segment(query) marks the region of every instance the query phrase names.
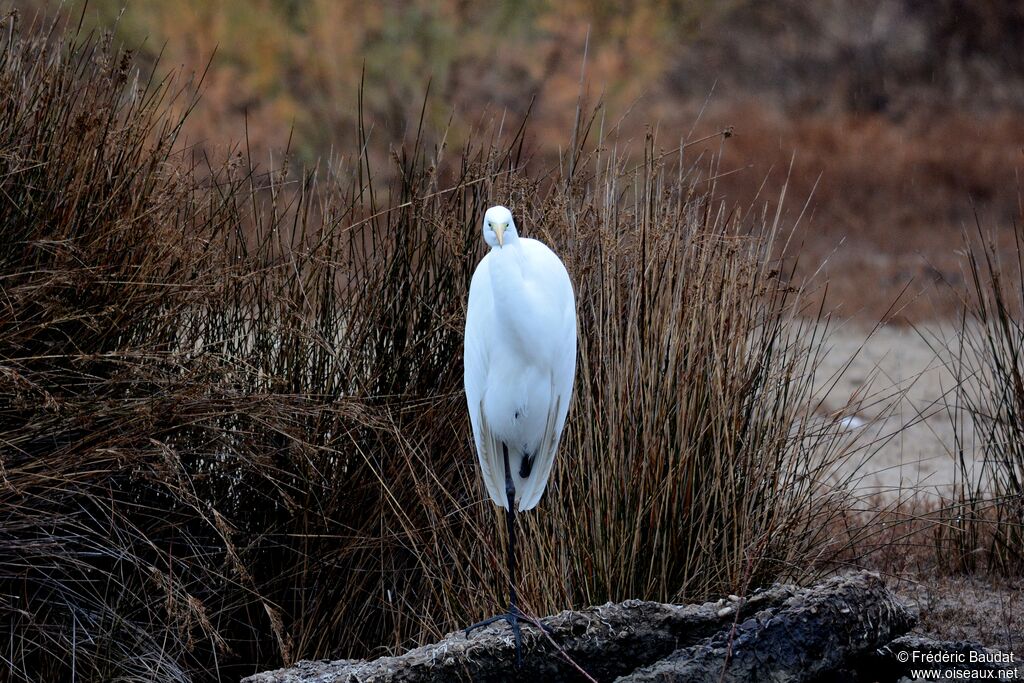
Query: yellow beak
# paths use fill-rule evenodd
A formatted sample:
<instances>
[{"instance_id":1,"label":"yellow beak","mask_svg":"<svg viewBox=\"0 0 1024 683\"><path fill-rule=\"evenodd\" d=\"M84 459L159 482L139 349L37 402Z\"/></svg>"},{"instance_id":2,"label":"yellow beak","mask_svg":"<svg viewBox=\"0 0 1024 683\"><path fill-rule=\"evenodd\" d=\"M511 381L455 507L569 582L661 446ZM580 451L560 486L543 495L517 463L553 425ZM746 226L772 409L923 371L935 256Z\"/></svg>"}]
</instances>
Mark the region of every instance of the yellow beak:
<instances>
[{"instance_id":1,"label":"yellow beak","mask_svg":"<svg viewBox=\"0 0 1024 683\"><path fill-rule=\"evenodd\" d=\"M503 247L503 235L504 231L507 227L508 223L503 223L494 225L494 229L499 246L499 247Z\"/></svg>"}]
</instances>

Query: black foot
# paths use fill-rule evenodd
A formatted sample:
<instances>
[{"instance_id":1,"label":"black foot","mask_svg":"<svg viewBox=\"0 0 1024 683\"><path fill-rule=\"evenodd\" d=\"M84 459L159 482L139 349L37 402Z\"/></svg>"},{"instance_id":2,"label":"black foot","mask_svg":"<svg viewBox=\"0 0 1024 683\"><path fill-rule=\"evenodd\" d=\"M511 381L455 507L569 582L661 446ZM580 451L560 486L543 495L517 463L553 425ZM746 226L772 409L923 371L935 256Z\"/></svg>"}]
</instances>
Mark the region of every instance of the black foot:
<instances>
[{"instance_id":1,"label":"black foot","mask_svg":"<svg viewBox=\"0 0 1024 683\"><path fill-rule=\"evenodd\" d=\"M535 621L531 621L535 626L539 626L547 635L552 636L555 634L554 630L540 619Z\"/></svg>"},{"instance_id":2,"label":"black foot","mask_svg":"<svg viewBox=\"0 0 1024 683\"><path fill-rule=\"evenodd\" d=\"M515 665L517 669L522 667L521 642L522 638L520 624L521 619L526 620L524 616L517 607L512 607L507 613L494 616L471 625L465 629L465 634L468 639L471 632L477 629L482 628L499 621L506 621L512 630L514 639L516 660ZM546 630L548 628L542 625Z\"/></svg>"}]
</instances>

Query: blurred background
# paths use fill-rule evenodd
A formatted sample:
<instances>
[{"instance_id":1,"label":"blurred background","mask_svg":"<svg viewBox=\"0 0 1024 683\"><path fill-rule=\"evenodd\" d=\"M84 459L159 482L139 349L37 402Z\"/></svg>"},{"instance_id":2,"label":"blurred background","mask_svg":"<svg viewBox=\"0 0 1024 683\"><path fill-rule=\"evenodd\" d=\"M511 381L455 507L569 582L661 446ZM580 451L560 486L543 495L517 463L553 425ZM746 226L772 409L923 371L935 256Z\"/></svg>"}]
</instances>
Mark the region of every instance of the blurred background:
<instances>
[{"instance_id":1,"label":"blurred background","mask_svg":"<svg viewBox=\"0 0 1024 683\"><path fill-rule=\"evenodd\" d=\"M1020 216L1018 172L1024 159L1024 4L998 0L818 0L814 2L731 0L465 2L454 0L364 3L347 0L93 0L16 2L27 21L43 21L61 4L89 30L107 31L162 74L181 68L201 82L202 104L188 120L188 141L212 157L224 157L244 138L255 158L274 164L288 150L296 165L315 165L356 147L360 83L372 157L386 175L391 152L416 133L423 112L425 139L457 152L474 133L514 132L527 119L528 156L537 167L553 164L569 145L575 118L595 116L590 141L641 154L648 131L665 151L729 128L734 136L687 147L692 163L714 169L716 193L738 212L772 211L788 182L782 214L802 247L800 272L828 281L830 309L846 317L914 322L951 316L957 298L946 285L963 282L955 251L976 216L990 229L1009 225Z\"/></svg>"}]
</instances>

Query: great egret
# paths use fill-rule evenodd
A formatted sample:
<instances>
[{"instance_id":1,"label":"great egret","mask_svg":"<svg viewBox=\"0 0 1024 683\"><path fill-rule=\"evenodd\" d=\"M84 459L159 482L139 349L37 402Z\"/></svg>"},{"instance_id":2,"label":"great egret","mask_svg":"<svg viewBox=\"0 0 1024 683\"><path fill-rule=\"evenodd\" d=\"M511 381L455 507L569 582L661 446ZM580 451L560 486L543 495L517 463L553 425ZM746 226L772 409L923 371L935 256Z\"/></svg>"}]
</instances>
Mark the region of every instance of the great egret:
<instances>
[{"instance_id":1,"label":"great egret","mask_svg":"<svg viewBox=\"0 0 1024 683\"><path fill-rule=\"evenodd\" d=\"M501 205L487 209L483 223L483 238L491 248L475 269L470 287L464 348L465 390L477 454L488 493L496 505L505 509L508 540L509 611L468 627L465 632L505 619L514 633L517 667L521 665L521 636L514 581L515 565L516 513L535 508L545 490L566 419L573 387L576 357L576 318L573 288L563 262L543 242L519 237L511 212Z\"/></svg>"}]
</instances>

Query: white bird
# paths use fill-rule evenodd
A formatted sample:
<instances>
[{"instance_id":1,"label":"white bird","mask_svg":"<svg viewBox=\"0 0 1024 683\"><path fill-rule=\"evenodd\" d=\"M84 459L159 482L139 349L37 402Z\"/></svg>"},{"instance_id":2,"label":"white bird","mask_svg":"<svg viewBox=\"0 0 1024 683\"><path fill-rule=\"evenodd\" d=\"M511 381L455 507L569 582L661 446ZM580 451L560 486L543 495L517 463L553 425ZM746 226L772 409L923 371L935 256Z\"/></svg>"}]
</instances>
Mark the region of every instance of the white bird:
<instances>
[{"instance_id":1,"label":"white bird","mask_svg":"<svg viewBox=\"0 0 1024 683\"><path fill-rule=\"evenodd\" d=\"M515 635L517 666L521 663L519 617L514 582L516 513L534 508L545 490L565 424L573 388L576 360L576 315L573 288L564 264L545 244L533 239L519 237L511 212L503 206L493 206L485 212L482 236L491 249L478 265L471 281L466 321L464 357L464 385L476 449L486 488L495 505L506 509L510 606L509 612L470 626L465 633L504 618Z\"/></svg>"}]
</instances>

